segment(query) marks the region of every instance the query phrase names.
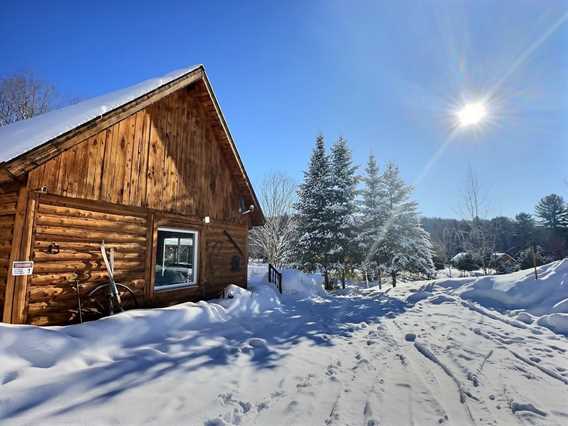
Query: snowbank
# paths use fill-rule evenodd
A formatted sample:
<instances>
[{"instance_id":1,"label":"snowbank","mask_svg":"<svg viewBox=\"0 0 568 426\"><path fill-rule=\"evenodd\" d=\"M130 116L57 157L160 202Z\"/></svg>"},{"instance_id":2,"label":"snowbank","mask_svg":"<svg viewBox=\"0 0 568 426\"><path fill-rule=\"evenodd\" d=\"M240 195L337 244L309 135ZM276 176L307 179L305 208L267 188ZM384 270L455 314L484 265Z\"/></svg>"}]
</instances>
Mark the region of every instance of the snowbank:
<instances>
[{"instance_id":1,"label":"snowbank","mask_svg":"<svg viewBox=\"0 0 568 426\"><path fill-rule=\"evenodd\" d=\"M537 324L548 328L557 333L568 335L568 258L537 267L538 279L535 278L533 269L520 271L509 274L476 278L448 279L437 281L436 286L449 290L464 299L475 302L485 307L502 311L507 311L519 321L526 324Z\"/></svg>"},{"instance_id":2,"label":"snowbank","mask_svg":"<svg viewBox=\"0 0 568 426\"><path fill-rule=\"evenodd\" d=\"M545 315L537 320L537 324L548 328L557 333L567 335L568 337L568 314L564 313L552 313L554 314Z\"/></svg>"},{"instance_id":3,"label":"snowbank","mask_svg":"<svg viewBox=\"0 0 568 426\"><path fill-rule=\"evenodd\" d=\"M84 324L56 327L19 326L0 323L0 364L15 369L26 366L47 368L71 358L83 351L92 362L111 359L123 349L143 346L164 339L181 331L206 330L217 324L237 318L247 318L278 307L280 303L279 297L273 288L266 283L253 285L250 291L236 286L229 286L226 292L230 298L194 303L190 302L164 308L133 310Z\"/></svg>"},{"instance_id":4,"label":"snowbank","mask_svg":"<svg viewBox=\"0 0 568 426\"><path fill-rule=\"evenodd\" d=\"M323 296L327 294L323 285L323 277L318 274L307 274L297 270L291 269L285 269L282 271L283 277L283 293L286 295L294 295L302 297Z\"/></svg>"},{"instance_id":5,"label":"snowbank","mask_svg":"<svg viewBox=\"0 0 568 426\"><path fill-rule=\"evenodd\" d=\"M0 364L9 365L14 369L26 366L48 368L83 351L93 361L110 359L123 349L143 346L164 339L181 331L197 331L210 329L214 325L236 319L245 319L280 308L282 302L274 285L267 282L265 268L251 268L248 290L232 285L228 287L225 293L228 298L194 303L190 302L164 308L140 310L133 310L84 324L59 327L18 326L0 323ZM283 273L285 294L303 297L326 294L318 276L305 274L288 268Z\"/></svg>"},{"instance_id":6,"label":"snowbank","mask_svg":"<svg viewBox=\"0 0 568 426\"><path fill-rule=\"evenodd\" d=\"M284 268L280 271L282 274L282 280L283 294L296 297L306 297L319 296L323 297L327 294L324 288L323 281L323 277L319 274L309 274L290 268ZM268 280L268 265L260 263L249 264L249 285L260 287L264 286Z\"/></svg>"},{"instance_id":7,"label":"snowbank","mask_svg":"<svg viewBox=\"0 0 568 426\"><path fill-rule=\"evenodd\" d=\"M564 303L568 297L568 258L538 267L539 280L535 279L533 270L524 270L509 274L497 276L488 276L477 279L458 290L458 294L463 298L477 302L486 307L501 309L522 309L534 315L542 315L550 313L568 313L568 303Z\"/></svg>"}]
</instances>

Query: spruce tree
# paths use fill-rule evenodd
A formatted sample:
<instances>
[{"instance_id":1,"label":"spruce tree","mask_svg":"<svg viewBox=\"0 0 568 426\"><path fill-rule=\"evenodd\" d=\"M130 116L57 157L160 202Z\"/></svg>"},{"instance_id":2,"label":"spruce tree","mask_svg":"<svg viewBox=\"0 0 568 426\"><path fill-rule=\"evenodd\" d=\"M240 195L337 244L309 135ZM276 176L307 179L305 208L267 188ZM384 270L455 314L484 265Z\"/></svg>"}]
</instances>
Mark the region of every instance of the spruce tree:
<instances>
[{"instance_id":1,"label":"spruce tree","mask_svg":"<svg viewBox=\"0 0 568 426\"><path fill-rule=\"evenodd\" d=\"M351 153L344 138L340 137L331 147L330 158L331 177L330 175L331 188L329 201L330 219L330 226L332 238L332 244L330 252L330 256L335 268L339 271L343 287L345 287L345 272L353 263L355 255L355 240L354 217L356 210L355 193L357 181L355 174L356 168L353 164Z\"/></svg>"},{"instance_id":2,"label":"spruce tree","mask_svg":"<svg viewBox=\"0 0 568 426\"><path fill-rule=\"evenodd\" d=\"M361 192L360 206L359 209L360 215L357 228L358 232L357 241L361 267L367 275L371 275L372 280L378 271L377 246L378 241L384 221L384 200L384 192L378 166L374 156L370 154L364 176L362 179L363 185Z\"/></svg>"},{"instance_id":3,"label":"spruce tree","mask_svg":"<svg viewBox=\"0 0 568 426\"><path fill-rule=\"evenodd\" d=\"M325 150L324 137L321 135L317 137L308 168L304 173L304 180L298 190L298 201L296 205L297 215L297 230L298 238L297 247L298 261L303 269L308 271L323 270L326 286L329 287L328 273L331 262L332 237L330 222L331 210L329 206L329 201L332 195L331 186L331 168Z\"/></svg>"},{"instance_id":4,"label":"spruce tree","mask_svg":"<svg viewBox=\"0 0 568 426\"><path fill-rule=\"evenodd\" d=\"M390 162L386 167L381 180L385 196L384 213L384 222L377 246L377 258L384 268L392 277L393 286L396 285L397 275L402 271L406 271L431 275L434 268L432 258L432 246L429 234L423 229L419 219L417 203L410 199L412 187L405 184L400 176L398 168Z\"/></svg>"}]
</instances>

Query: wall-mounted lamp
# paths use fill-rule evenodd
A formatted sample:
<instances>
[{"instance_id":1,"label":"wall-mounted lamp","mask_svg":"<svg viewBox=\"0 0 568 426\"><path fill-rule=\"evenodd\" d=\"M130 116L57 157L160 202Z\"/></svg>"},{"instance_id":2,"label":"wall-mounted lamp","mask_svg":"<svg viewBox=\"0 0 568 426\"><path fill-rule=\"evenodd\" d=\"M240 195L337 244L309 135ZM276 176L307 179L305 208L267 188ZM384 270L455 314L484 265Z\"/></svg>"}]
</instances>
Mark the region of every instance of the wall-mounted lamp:
<instances>
[{"instance_id":1,"label":"wall-mounted lamp","mask_svg":"<svg viewBox=\"0 0 568 426\"><path fill-rule=\"evenodd\" d=\"M203 219L203 223L205 224L209 224L210 222L210 218L209 216L205 216Z\"/></svg>"},{"instance_id":2,"label":"wall-mounted lamp","mask_svg":"<svg viewBox=\"0 0 568 426\"><path fill-rule=\"evenodd\" d=\"M48 254L57 254L61 251L60 250L59 246L55 243L52 242L48 247L47 250Z\"/></svg>"},{"instance_id":3,"label":"wall-mounted lamp","mask_svg":"<svg viewBox=\"0 0 568 426\"><path fill-rule=\"evenodd\" d=\"M241 211L241 214L244 215L251 213L255 210L255 206L254 205L250 205L248 210L244 211Z\"/></svg>"}]
</instances>

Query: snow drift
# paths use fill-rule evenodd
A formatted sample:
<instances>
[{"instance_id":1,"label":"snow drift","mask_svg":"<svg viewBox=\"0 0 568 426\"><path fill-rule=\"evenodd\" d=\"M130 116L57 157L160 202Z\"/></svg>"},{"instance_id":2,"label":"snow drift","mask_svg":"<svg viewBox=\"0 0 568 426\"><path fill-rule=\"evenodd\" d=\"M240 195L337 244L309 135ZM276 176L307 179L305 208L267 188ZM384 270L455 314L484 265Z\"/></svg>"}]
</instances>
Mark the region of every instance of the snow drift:
<instances>
[{"instance_id":1,"label":"snow drift","mask_svg":"<svg viewBox=\"0 0 568 426\"><path fill-rule=\"evenodd\" d=\"M319 274L309 274L290 268L283 268L281 271L282 275L283 289L283 294L287 296L302 297L323 296L327 295L323 284L323 277ZM258 287L261 283L268 281L267 264L258 263L249 265L249 282Z\"/></svg>"},{"instance_id":2,"label":"snow drift","mask_svg":"<svg viewBox=\"0 0 568 426\"><path fill-rule=\"evenodd\" d=\"M462 298L477 302L485 306L500 309L522 309L534 315L540 315L552 313L568 313L568 258L538 267L538 281L535 277L533 270L522 270L511 274L496 276L488 276L477 279L461 288L458 292Z\"/></svg>"},{"instance_id":3,"label":"snow drift","mask_svg":"<svg viewBox=\"0 0 568 426\"><path fill-rule=\"evenodd\" d=\"M548 328L557 333L568 335L568 258L537 267L538 279L535 278L533 269L520 271L505 275L489 276L478 278L450 279L436 282L436 287L441 287L454 293L467 300L475 302L485 307L508 312L519 321L528 324L534 323Z\"/></svg>"},{"instance_id":4,"label":"snow drift","mask_svg":"<svg viewBox=\"0 0 568 426\"><path fill-rule=\"evenodd\" d=\"M47 368L83 352L93 361L109 359L118 352L127 348L139 347L167 338L181 331L202 330L208 329L217 324L238 319L245 319L280 308L281 304L280 296L273 284L267 282L266 265L262 268L253 269L249 279L249 290L232 285L227 287L225 293L228 298L194 303L190 302L164 308L140 310L132 310L96 321L75 325L56 327L21 326L5 324L0 324L0 364L16 369L27 366ZM312 295L323 295L324 291L316 276L306 275L299 271L284 270L285 293L287 296L304 297ZM5 380L0 376L0 384Z\"/></svg>"},{"instance_id":5,"label":"snow drift","mask_svg":"<svg viewBox=\"0 0 568 426\"><path fill-rule=\"evenodd\" d=\"M226 291L228 298L194 303L190 302L164 308L141 310L132 310L99 320L83 324L55 327L40 327L25 325L0 324L0 364L15 369L26 366L47 368L71 358L84 351L92 361L108 359L121 350L146 345L166 338L180 331L201 330L207 329L214 325L234 319L252 317L267 310L278 308L280 300L274 289L267 283L257 282L251 286L251 291L230 285ZM0 376L0 383L4 380Z\"/></svg>"}]
</instances>

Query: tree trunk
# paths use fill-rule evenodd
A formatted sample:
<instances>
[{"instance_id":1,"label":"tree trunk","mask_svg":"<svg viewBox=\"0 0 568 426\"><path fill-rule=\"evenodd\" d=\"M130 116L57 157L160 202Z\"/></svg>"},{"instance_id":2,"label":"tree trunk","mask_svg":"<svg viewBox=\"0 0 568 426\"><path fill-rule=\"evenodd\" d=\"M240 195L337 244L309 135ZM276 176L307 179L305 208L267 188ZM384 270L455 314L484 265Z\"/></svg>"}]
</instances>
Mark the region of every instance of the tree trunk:
<instances>
[{"instance_id":1,"label":"tree trunk","mask_svg":"<svg viewBox=\"0 0 568 426\"><path fill-rule=\"evenodd\" d=\"M341 275L342 289L345 289L345 282L346 278L345 269L342 269Z\"/></svg>"},{"instance_id":2,"label":"tree trunk","mask_svg":"<svg viewBox=\"0 0 568 426\"><path fill-rule=\"evenodd\" d=\"M331 290L331 289L328 272L326 268L324 271L324 285L326 290Z\"/></svg>"},{"instance_id":3,"label":"tree trunk","mask_svg":"<svg viewBox=\"0 0 568 426\"><path fill-rule=\"evenodd\" d=\"M382 288L382 283L381 270L379 269L378 268L377 273L379 289L381 290Z\"/></svg>"},{"instance_id":4,"label":"tree trunk","mask_svg":"<svg viewBox=\"0 0 568 426\"><path fill-rule=\"evenodd\" d=\"M392 281L392 286L393 288L396 287L396 272L392 271L391 273Z\"/></svg>"}]
</instances>

